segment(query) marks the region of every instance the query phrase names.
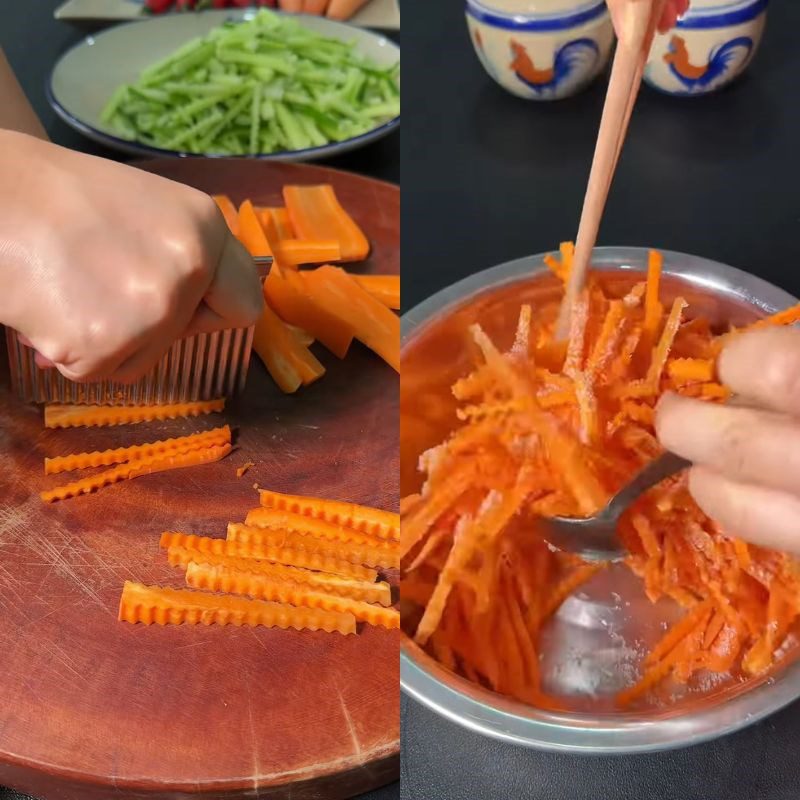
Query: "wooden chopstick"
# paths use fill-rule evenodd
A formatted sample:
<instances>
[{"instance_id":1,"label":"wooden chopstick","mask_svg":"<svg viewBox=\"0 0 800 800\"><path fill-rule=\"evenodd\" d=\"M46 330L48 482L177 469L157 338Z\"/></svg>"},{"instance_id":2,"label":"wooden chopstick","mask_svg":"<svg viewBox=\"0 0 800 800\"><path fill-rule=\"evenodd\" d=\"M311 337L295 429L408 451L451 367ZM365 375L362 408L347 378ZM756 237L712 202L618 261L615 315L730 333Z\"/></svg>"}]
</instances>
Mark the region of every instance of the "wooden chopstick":
<instances>
[{"instance_id":1,"label":"wooden chopstick","mask_svg":"<svg viewBox=\"0 0 800 800\"><path fill-rule=\"evenodd\" d=\"M665 0L638 0L629 4L626 28L618 43L613 65L577 235L572 267L561 307L556 329L556 339L563 340L568 337L572 307L583 288L604 209L642 79L644 69L654 36L657 22Z\"/></svg>"}]
</instances>

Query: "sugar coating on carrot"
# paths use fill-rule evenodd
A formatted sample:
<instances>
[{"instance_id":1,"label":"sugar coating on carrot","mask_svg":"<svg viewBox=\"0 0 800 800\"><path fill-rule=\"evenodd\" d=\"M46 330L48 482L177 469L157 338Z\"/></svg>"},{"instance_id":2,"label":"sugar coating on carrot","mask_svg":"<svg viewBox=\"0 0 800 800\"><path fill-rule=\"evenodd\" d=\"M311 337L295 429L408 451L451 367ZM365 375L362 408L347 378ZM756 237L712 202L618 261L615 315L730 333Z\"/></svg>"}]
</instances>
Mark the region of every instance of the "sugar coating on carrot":
<instances>
[{"instance_id":1,"label":"sugar coating on carrot","mask_svg":"<svg viewBox=\"0 0 800 800\"><path fill-rule=\"evenodd\" d=\"M212 445L219 445L231 442L231 431L228 425L186 436L101 451L86 452L51 458L45 458L45 474L49 475L74 470L110 465L132 460L203 448Z\"/></svg>"},{"instance_id":2,"label":"sugar coating on carrot","mask_svg":"<svg viewBox=\"0 0 800 800\"><path fill-rule=\"evenodd\" d=\"M650 255L648 279L622 294L620 277L593 273L574 307L567 346L554 358L558 300L507 317L502 328L494 317L491 338L479 324L467 325L468 313L453 319L474 342L472 367L451 388L457 403L449 436L435 447L409 439L403 444L419 461L423 485L401 503L401 596L412 610L402 625L429 654L464 677L526 702L554 708L564 701L542 691L535 658L542 628L569 596L595 575L599 566L582 563L574 554L553 551L537 533L537 516L593 514L638 471L662 452L655 434L655 405L666 390L712 402L723 402L730 393L715 380L717 356L727 332L716 333L680 296L665 316L660 291L662 257ZM690 495L685 473L666 480L642 497L617 528L629 569L642 580L647 597L654 603L669 598L686 611L643 660L640 678L616 697L621 707L649 701L662 682L687 683L704 669L724 675L761 674L773 666L800 611L800 574L792 557L731 538L700 510ZM800 310L790 309L754 325L792 324L800 318ZM549 265L560 278L567 273L571 248L563 246L561 260L549 256ZM411 349L408 373L421 385L425 364L414 365ZM406 407L423 423L434 414L414 408L413 397ZM424 400L434 410L437 399L430 389ZM529 347L517 347L521 332ZM440 386L432 375L428 385Z\"/></svg>"},{"instance_id":3,"label":"sugar coating on carrot","mask_svg":"<svg viewBox=\"0 0 800 800\"><path fill-rule=\"evenodd\" d=\"M97 474L65 485L41 492L40 496L43 501L49 503L91 493L120 481L160 472L212 463L225 457L233 449L229 443L221 445L211 445L198 449L182 451L175 451L164 454L133 460Z\"/></svg>"},{"instance_id":4,"label":"sugar coating on carrot","mask_svg":"<svg viewBox=\"0 0 800 800\"><path fill-rule=\"evenodd\" d=\"M319 590L290 581L281 580L264 574L234 569L227 566L191 563L187 567L186 578L187 584L194 588L248 595L252 598L352 614L357 620L389 628L397 628L400 624L399 613L394 609L368 603L339 595L329 594Z\"/></svg>"},{"instance_id":5,"label":"sugar coating on carrot","mask_svg":"<svg viewBox=\"0 0 800 800\"><path fill-rule=\"evenodd\" d=\"M167 549L168 560L171 565L185 568L191 562L229 567L233 569L267 575L280 580L287 580L316 587L321 591L387 606L391 605L391 585L384 581L375 582L276 563L232 556L201 552L178 546L172 546Z\"/></svg>"},{"instance_id":6,"label":"sugar coating on carrot","mask_svg":"<svg viewBox=\"0 0 800 800\"><path fill-rule=\"evenodd\" d=\"M297 567L356 578L373 582L377 576L377 571L332 555L328 552L324 552L281 546L260 545L209 537L203 537L176 531L163 532L160 541L160 546L165 549L176 546L207 553L274 562Z\"/></svg>"},{"instance_id":7,"label":"sugar coating on carrot","mask_svg":"<svg viewBox=\"0 0 800 800\"><path fill-rule=\"evenodd\" d=\"M321 520L375 536L382 539L399 540L400 534L400 514L348 502L281 493L271 490L259 489L260 504L264 507L290 512Z\"/></svg>"},{"instance_id":8,"label":"sugar coating on carrot","mask_svg":"<svg viewBox=\"0 0 800 800\"><path fill-rule=\"evenodd\" d=\"M212 400L149 406L107 406L50 404L45 406L44 416L46 428L111 426L198 416L223 411L225 406L224 398Z\"/></svg>"},{"instance_id":9,"label":"sugar coating on carrot","mask_svg":"<svg viewBox=\"0 0 800 800\"><path fill-rule=\"evenodd\" d=\"M356 632L355 618L352 614L318 608L301 607L234 596L217 595L200 592L145 585L126 580L121 597L118 615L119 620L134 623L167 625L172 624L189 624L251 626L261 626L288 629L336 632L346 635Z\"/></svg>"}]
</instances>

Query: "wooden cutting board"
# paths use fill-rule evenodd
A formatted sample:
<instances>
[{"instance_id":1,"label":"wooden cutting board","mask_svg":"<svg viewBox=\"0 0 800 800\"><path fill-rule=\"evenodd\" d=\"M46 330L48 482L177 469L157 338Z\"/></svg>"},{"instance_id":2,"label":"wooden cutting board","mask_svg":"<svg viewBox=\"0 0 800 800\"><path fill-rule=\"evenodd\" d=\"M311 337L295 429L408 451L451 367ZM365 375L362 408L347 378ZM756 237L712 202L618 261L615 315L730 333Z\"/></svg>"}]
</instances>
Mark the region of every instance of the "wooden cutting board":
<instances>
[{"instance_id":1,"label":"wooden cutting board","mask_svg":"<svg viewBox=\"0 0 800 800\"><path fill-rule=\"evenodd\" d=\"M245 394L222 414L200 419L102 429L44 430L41 409L19 403L8 392L6 363L0 366L0 782L50 800L94 800L98 798L345 798L399 778L398 632L364 626L357 636L266 629L136 626L116 621L120 590L125 579L180 586L182 574L170 568L158 546L159 533L168 527L221 536L229 520L241 519L258 500L253 483L283 491L343 499L395 510L398 502L398 376L357 342L344 362L318 347L313 348L329 370L323 379L293 396L281 395L255 356ZM191 161L148 162L145 168L209 191L268 205L280 204L280 187L287 182L329 182L371 239L373 251L364 271L398 273L399 192L396 187L318 167L258 163ZM238 450L221 463L143 478L47 507L37 494L66 476L43 477L43 457L165 438L222 424L223 418L238 429ZM257 463L242 479L236 478L235 469L248 460ZM132 207L147 198L131 198Z\"/></svg>"}]
</instances>

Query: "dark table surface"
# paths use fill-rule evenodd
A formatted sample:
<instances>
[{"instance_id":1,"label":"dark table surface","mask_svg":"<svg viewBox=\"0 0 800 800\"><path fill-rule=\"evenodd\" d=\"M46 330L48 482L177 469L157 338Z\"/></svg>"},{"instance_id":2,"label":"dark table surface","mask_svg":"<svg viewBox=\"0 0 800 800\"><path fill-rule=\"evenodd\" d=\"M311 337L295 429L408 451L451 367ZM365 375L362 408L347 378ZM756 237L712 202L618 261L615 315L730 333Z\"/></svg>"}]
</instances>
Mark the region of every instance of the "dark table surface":
<instances>
[{"instance_id":1,"label":"dark table surface","mask_svg":"<svg viewBox=\"0 0 800 800\"><path fill-rule=\"evenodd\" d=\"M466 33L461 0L406 0L404 31L406 46L403 74L406 115L402 137L403 302L407 309L457 279L507 260L552 249L560 240L574 238L604 94L602 81L581 96L553 104L535 104L509 96L486 76L474 55ZM800 160L797 148L800 141L800 50L796 46L800 2L771 3L765 40L747 78L714 97L680 100L643 91L611 196L599 244L653 246L706 256L753 272L800 296ZM401 708L403 766L401 797L408 800L493 800L497 798L541 798L545 800L776 800L797 798L800 774L800 704L738 734L686 750L637 757L583 757L542 753L497 743L456 726L404 697Z\"/></svg>"},{"instance_id":2,"label":"dark table surface","mask_svg":"<svg viewBox=\"0 0 800 800\"><path fill-rule=\"evenodd\" d=\"M0 0L0 44L34 108L42 120L51 139L57 144L101 156L124 160L119 154L96 145L64 124L50 108L46 100L44 88L48 76L59 55L87 34L87 30L54 20L51 12L64 0L28 0L18 3ZM400 181L400 151L399 134L395 133L385 139L343 156L321 162L333 167L396 183ZM400 794L399 784L395 783L386 787L360 796L357 800L396 800ZM0 800L33 800L13 790L0 787ZM399 32L390 32L389 36L399 43Z\"/></svg>"}]
</instances>

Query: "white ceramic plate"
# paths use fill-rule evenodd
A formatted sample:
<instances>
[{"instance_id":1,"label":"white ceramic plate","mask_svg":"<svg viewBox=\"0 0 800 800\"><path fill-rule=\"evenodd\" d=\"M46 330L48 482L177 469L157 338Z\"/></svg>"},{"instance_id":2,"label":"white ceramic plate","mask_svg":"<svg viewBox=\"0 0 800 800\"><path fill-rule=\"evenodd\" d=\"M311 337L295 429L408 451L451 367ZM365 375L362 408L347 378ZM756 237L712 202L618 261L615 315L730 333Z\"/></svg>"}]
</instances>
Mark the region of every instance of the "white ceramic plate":
<instances>
[{"instance_id":1,"label":"white ceramic plate","mask_svg":"<svg viewBox=\"0 0 800 800\"><path fill-rule=\"evenodd\" d=\"M189 14L176 14L123 24L86 38L63 55L55 65L47 87L48 100L58 115L69 125L95 141L134 156L156 157L175 156L198 156L191 153L163 149L120 138L101 118L101 114L113 91L121 84L134 82L145 67L165 57L191 39L204 35L225 21L249 19L255 10L220 10ZM381 66L389 66L399 61L401 52L395 43L370 31L321 17L301 15L303 25L326 36L355 42L358 50ZM360 136L314 148L252 156L279 161L304 161L341 154L383 137L399 126L400 120L399 116Z\"/></svg>"}]
</instances>

